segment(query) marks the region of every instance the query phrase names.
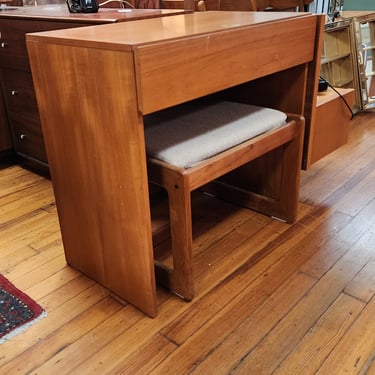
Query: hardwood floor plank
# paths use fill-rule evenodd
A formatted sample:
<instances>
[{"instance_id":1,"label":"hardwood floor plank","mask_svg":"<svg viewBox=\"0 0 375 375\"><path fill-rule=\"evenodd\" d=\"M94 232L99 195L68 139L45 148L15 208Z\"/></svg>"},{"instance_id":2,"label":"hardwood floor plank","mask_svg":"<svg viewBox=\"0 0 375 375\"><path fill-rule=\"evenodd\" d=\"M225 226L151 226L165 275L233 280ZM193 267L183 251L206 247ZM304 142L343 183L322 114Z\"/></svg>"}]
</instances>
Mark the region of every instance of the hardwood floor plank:
<instances>
[{"instance_id":1,"label":"hardwood floor plank","mask_svg":"<svg viewBox=\"0 0 375 375\"><path fill-rule=\"evenodd\" d=\"M239 365L234 372L234 374L247 374L251 373L252 369L260 369L259 373L266 374L271 374L288 355L296 344L307 334L309 330L340 294L347 284L368 261L372 256L374 249L368 245L374 243L374 234L368 233L363 236L315 285L312 289L291 311L253 351L243 358Z\"/></svg>"},{"instance_id":2,"label":"hardwood floor plank","mask_svg":"<svg viewBox=\"0 0 375 375\"><path fill-rule=\"evenodd\" d=\"M136 375L151 374L152 369L165 359L165 358L176 349L176 345L165 338L162 335L158 334L148 342L135 353L111 370L108 374L132 374Z\"/></svg>"},{"instance_id":3,"label":"hardwood floor plank","mask_svg":"<svg viewBox=\"0 0 375 375\"><path fill-rule=\"evenodd\" d=\"M18 165L14 165L2 170L1 169L0 189L0 199L10 194L14 194L16 192L26 190L36 184L39 184L42 180L45 184L45 178L37 174L31 173ZM50 183L51 189L53 185Z\"/></svg>"},{"instance_id":4,"label":"hardwood floor plank","mask_svg":"<svg viewBox=\"0 0 375 375\"><path fill-rule=\"evenodd\" d=\"M43 257L40 265L37 270L35 269L30 272L26 272L14 279L12 278L13 282L22 290L26 291L34 286L62 269L67 266L66 265L65 255L60 252L62 251L56 251L55 253L51 253L53 259L46 259L46 257Z\"/></svg>"},{"instance_id":5,"label":"hardwood floor plank","mask_svg":"<svg viewBox=\"0 0 375 375\"><path fill-rule=\"evenodd\" d=\"M10 251L14 248L27 245L41 238L41 232L44 235L48 235L49 231L56 232L56 216L52 217L49 213L43 210L37 210L32 212L29 216L23 217L15 223L14 223L8 228L0 228L2 235L0 239L0 244L1 248Z\"/></svg>"},{"instance_id":6,"label":"hardwood floor plank","mask_svg":"<svg viewBox=\"0 0 375 375\"><path fill-rule=\"evenodd\" d=\"M50 181L46 180L42 180L36 184L29 186L27 190L22 190L0 197L0 205L2 208L0 216L0 226L8 225L16 220L20 220L24 216L31 214L33 211L43 209L43 207L54 204L54 195L50 185Z\"/></svg>"},{"instance_id":7,"label":"hardwood floor plank","mask_svg":"<svg viewBox=\"0 0 375 375\"><path fill-rule=\"evenodd\" d=\"M36 241L40 240L42 235L45 238L51 235L59 235L56 231L56 216L46 212L42 210L33 212L35 213L26 219L19 222L8 229L1 229L2 234L0 240L0 247L1 251L0 256L0 272L5 273L9 273L14 270L17 266L38 253L38 250L32 246Z\"/></svg>"},{"instance_id":8,"label":"hardwood floor plank","mask_svg":"<svg viewBox=\"0 0 375 375\"><path fill-rule=\"evenodd\" d=\"M287 228L285 224L277 221L271 224L266 228L252 219L241 224L234 232L214 244L194 258L194 269L195 285L197 293L203 293L214 286L219 283L235 271L238 266L244 263L261 251L262 247L274 239L278 236L274 228L284 226L284 231ZM248 236L244 233L247 232Z\"/></svg>"},{"instance_id":9,"label":"hardwood floor plank","mask_svg":"<svg viewBox=\"0 0 375 375\"><path fill-rule=\"evenodd\" d=\"M351 126L350 141L345 145L325 157L316 163L307 171L303 171L301 177L301 201L315 204L324 200L338 188L345 184L348 178L357 173L368 163L373 161L375 156L371 151L375 145L375 135L374 118L373 114L361 113L353 119Z\"/></svg>"},{"instance_id":10,"label":"hardwood floor plank","mask_svg":"<svg viewBox=\"0 0 375 375\"><path fill-rule=\"evenodd\" d=\"M310 248L311 255L314 251L316 243L321 241L323 236L330 236L329 226L322 224L318 219L322 231L312 231L306 236L299 242L292 236L288 237L290 242L281 242L284 253L282 257L277 260L273 259L279 254L277 247L265 258L255 264L250 261L233 273L229 279L220 286L220 291L224 288L235 296L194 334L185 341L183 346L178 349L157 369L159 373L168 373L169 368L176 363L183 373L187 373L199 363L205 357L205 353L210 352L245 319L256 309L289 278L297 271L306 258L306 253L300 251L301 247ZM175 338L168 335L167 337L175 342ZM254 274L258 276L257 280L252 279ZM178 331L174 325L173 332ZM182 324L186 324L186 320L182 320ZM261 272L257 273L257 266ZM217 297L212 300L219 300Z\"/></svg>"},{"instance_id":11,"label":"hardwood floor plank","mask_svg":"<svg viewBox=\"0 0 375 375\"><path fill-rule=\"evenodd\" d=\"M124 306L109 296L102 305L103 313L103 319L96 325L90 323L91 318L85 312L77 317L77 322L73 321L60 328L68 333L74 324L81 321L89 328L84 332L75 340L68 341L69 337L66 337L66 344L52 356L38 367L34 369L35 373L40 374L50 374L54 372L60 375L78 373L74 369L82 364L82 363L111 342L116 336L122 333L142 318L142 314L130 305ZM57 330L51 338L52 341L56 335L60 336L60 330ZM107 304L109 304L109 308L107 312ZM112 304L114 309L112 314ZM94 320L97 317L93 316Z\"/></svg>"},{"instance_id":12,"label":"hardwood floor plank","mask_svg":"<svg viewBox=\"0 0 375 375\"><path fill-rule=\"evenodd\" d=\"M91 375L95 373L104 374L109 374L113 373L113 369L121 365L129 358L134 355L156 335L157 335L161 328L175 318L179 311L185 307L187 303L176 297L167 300L161 307L157 318L152 319L139 312L140 318L137 322L124 331L119 334L115 330L111 341L107 342L106 346L95 352L91 356L80 361L80 365L73 370L70 374Z\"/></svg>"},{"instance_id":13,"label":"hardwood floor plank","mask_svg":"<svg viewBox=\"0 0 375 375\"><path fill-rule=\"evenodd\" d=\"M309 227L301 227L296 224L296 226L289 226L287 230L278 236L277 240L273 237L274 227L267 226L264 231L258 232L252 241L244 243L241 245L242 251L249 252L254 255L247 258L246 262L229 276L225 278L207 294L203 300L196 300L192 301L190 308L162 330L163 334L174 342L181 344L185 341L197 330L212 318L226 305L230 303L234 298L248 288L254 280L268 278L268 273L272 266L285 256L296 243L313 231L313 224ZM321 222L316 220L317 226ZM282 224L276 221L275 225Z\"/></svg>"},{"instance_id":14,"label":"hardwood floor plank","mask_svg":"<svg viewBox=\"0 0 375 375\"><path fill-rule=\"evenodd\" d=\"M337 227L337 235L324 244L324 246L317 247L315 254L302 266L301 271L309 274L314 277L319 278L325 273L348 251L350 247L358 241L361 236L369 230L375 224L371 218L375 217L375 200L368 205L354 218L348 221L346 225L341 230Z\"/></svg>"},{"instance_id":15,"label":"hardwood floor plank","mask_svg":"<svg viewBox=\"0 0 375 375\"><path fill-rule=\"evenodd\" d=\"M375 360L375 332L374 328L375 306L375 298L372 298L362 312L358 318L350 328L340 343L335 348L328 357L322 366L317 372L317 375L321 375L330 373L345 374L366 374L374 364Z\"/></svg>"},{"instance_id":16,"label":"hardwood floor plank","mask_svg":"<svg viewBox=\"0 0 375 375\"><path fill-rule=\"evenodd\" d=\"M375 255L369 261L351 281L346 287L344 291L346 293L363 301L368 302L375 294Z\"/></svg>"},{"instance_id":17,"label":"hardwood floor plank","mask_svg":"<svg viewBox=\"0 0 375 375\"><path fill-rule=\"evenodd\" d=\"M78 340L84 335L96 328L100 324L109 319L123 307L118 302L110 298L104 298L92 307L63 325L54 332L49 335L43 340L39 340L33 345L29 347L19 355L4 365L1 369L4 374L29 373L35 373L40 374L44 372L39 366L49 363L51 358L56 359L56 363L52 366L48 367L49 374L55 373L60 374L58 367L62 365L66 366L71 360L66 357L61 365L58 361L61 352Z\"/></svg>"},{"instance_id":18,"label":"hardwood floor plank","mask_svg":"<svg viewBox=\"0 0 375 375\"><path fill-rule=\"evenodd\" d=\"M81 313L95 305L99 301L108 295L101 286L91 281L91 285L86 287L81 291L76 288L74 292L76 295L70 299L61 301L58 307L54 308L47 307L47 311L48 315L37 323L10 340L1 345L1 351L0 366L2 366L23 352L29 347L35 345L41 338L46 338L61 326L73 319ZM50 305L58 305L57 300Z\"/></svg>"},{"instance_id":19,"label":"hardwood floor plank","mask_svg":"<svg viewBox=\"0 0 375 375\"><path fill-rule=\"evenodd\" d=\"M300 274L296 274L278 289L257 309L246 317L241 324L221 341L214 349L209 351L206 357L199 363L197 363L191 374L209 374L212 369L215 368L215 375L224 374L228 374L235 364L249 351L256 346L259 341L285 316L295 303L313 286L316 281L306 275ZM154 372L163 374L164 368Z\"/></svg>"},{"instance_id":20,"label":"hardwood floor plank","mask_svg":"<svg viewBox=\"0 0 375 375\"><path fill-rule=\"evenodd\" d=\"M336 205L336 209L341 212L345 213L352 216L356 216L361 210L373 201L374 197L375 175L375 169L373 169L368 175L364 177L362 181L360 181L350 193L346 194L344 198Z\"/></svg>"},{"instance_id":21,"label":"hardwood floor plank","mask_svg":"<svg viewBox=\"0 0 375 375\"><path fill-rule=\"evenodd\" d=\"M273 374L276 375L302 374L314 374L320 367L326 358L344 335L349 327L358 316L364 308L365 304L354 298L341 294L302 339L276 370Z\"/></svg>"},{"instance_id":22,"label":"hardwood floor plank","mask_svg":"<svg viewBox=\"0 0 375 375\"><path fill-rule=\"evenodd\" d=\"M36 300L41 300L46 296L61 288L65 285L77 278L83 275L78 271L69 266L65 266L60 270L56 272L50 276L30 287L26 290L27 294Z\"/></svg>"}]
</instances>

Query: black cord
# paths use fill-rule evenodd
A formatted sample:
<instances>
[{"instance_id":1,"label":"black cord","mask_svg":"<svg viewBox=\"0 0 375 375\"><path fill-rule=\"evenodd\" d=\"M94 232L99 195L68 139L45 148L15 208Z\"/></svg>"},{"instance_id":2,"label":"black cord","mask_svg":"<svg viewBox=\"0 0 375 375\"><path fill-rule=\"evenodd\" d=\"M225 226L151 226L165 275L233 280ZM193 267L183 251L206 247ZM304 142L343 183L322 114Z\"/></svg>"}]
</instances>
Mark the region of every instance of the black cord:
<instances>
[{"instance_id":1,"label":"black cord","mask_svg":"<svg viewBox=\"0 0 375 375\"><path fill-rule=\"evenodd\" d=\"M349 110L351 114L351 120L353 119L354 115L352 108L351 108L346 100L342 94L333 86L327 81L324 77L320 76L320 79L324 80L331 89L336 92L338 96L342 99L344 103Z\"/></svg>"}]
</instances>

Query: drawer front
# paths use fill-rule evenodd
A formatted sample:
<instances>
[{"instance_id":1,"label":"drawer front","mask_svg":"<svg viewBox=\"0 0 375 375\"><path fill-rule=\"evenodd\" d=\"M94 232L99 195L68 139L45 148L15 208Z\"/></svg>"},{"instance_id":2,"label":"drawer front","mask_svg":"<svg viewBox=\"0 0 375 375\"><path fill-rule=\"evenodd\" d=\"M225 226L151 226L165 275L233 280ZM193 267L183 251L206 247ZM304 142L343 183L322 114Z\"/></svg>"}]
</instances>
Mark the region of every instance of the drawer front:
<instances>
[{"instance_id":1,"label":"drawer front","mask_svg":"<svg viewBox=\"0 0 375 375\"><path fill-rule=\"evenodd\" d=\"M41 127L38 119L25 117L25 116L15 113L8 113L9 121L11 129L14 148L17 153L47 164L47 159Z\"/></svg>"},{"instance_id":2,"label":"drawer front","mask_svg":"<svg viewBox=\"0 0 375 375\"><path fill-rule=\"evenodd\" d=\"M317 19L315 15L307 15L303 17L291 19L287 22L277 21L226 30L208 34L203 33L192 38L178 39L164 43L164 49L157 43L141 45L134 51L137 82L137 92L140 110L145 114L178 104L262 77L303 64L306 64L313 60Z\"/></svg>"},{"instance_id":3,"label":"drawer front","mask_svg":"<svg viewBox=\"0 0 375 375\"><path fill-rule=\"evenodd\" d=\"M37 105L31 73L27 71L21 71L9 69L1 69L1 76L3 92L8 112L23 113L25 116L38 117L38 110Z\"/></svg>"},{"instance_id":4,"label":"drawer front","mask_svg":"<svg viewBox=\"0 0 375 375\"><path fill-rule=\"evenodd\" d=\"M26 33L45 31L75 27L86 26L86 24L65 22L29 20L7 19L0 19L0 67L4 67L24 69L30 69L28 59L25 36Z\"/></svg>"}]
</instances>

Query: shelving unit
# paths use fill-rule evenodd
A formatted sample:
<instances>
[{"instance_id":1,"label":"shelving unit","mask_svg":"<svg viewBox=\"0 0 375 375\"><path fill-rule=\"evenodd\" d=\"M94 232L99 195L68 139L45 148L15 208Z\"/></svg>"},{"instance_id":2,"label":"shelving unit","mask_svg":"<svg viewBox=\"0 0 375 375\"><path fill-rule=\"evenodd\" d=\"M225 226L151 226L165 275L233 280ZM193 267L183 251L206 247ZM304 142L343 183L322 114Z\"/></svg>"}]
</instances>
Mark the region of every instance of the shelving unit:
<instances>
[{"instance_id":1,"label":"shelving unit","mask_svg":"<svg viewBox=\"0 0 375 375\"><path fill-rule=\"evenodd\" d=\"M321 62L321 76L329 82L334 87L347 89L352 88L355 92L355 98L353 106L353 111L358 112L362 107L361 95L358 77L358 69L356 47L354 36L354 32L352 19L346 19L337 22L326 24L323 39L323 48Z\"/></svg>"},{"instance_id":2,"label":"shelving unit","mask_svg":"<svg viewBox=\"0 0 375 375\"><path fill-rule=\"evenodd\" d=\"M362 109L373 108L375 107L375 34L375 12L365 14L354 14L353 21L356 43L358 62L359 80L361 96L361 103Z\"/></svg>"}]
</instances>

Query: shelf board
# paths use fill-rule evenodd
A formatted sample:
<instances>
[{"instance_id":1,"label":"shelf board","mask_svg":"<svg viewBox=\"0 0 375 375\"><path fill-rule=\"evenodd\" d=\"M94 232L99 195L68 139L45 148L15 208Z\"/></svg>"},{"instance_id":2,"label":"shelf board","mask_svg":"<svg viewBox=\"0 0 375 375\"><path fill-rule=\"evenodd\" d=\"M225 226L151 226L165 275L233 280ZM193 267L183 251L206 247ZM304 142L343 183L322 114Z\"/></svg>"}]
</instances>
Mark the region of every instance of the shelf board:
<instances>
[{"instance_id":1,"label":"shelf board","mask_svg":"<svg viewBox=\"0 0 375 375\"><path fill-rule=\"evenodd\" d=\"M354 83L352 78L346 80L342 80L331 82L330 81L331 85L333 83L334 86L340 88L346 88L351 84L354 88Z\"/></svg>"},{"instance_id":2,"label":"shelf board","mask_svg":"<svg viewBox=\"0 0 375 375\"><path fill-rule=\"evenodd\" d=\"M342 59L348 57L350 57L350 52L346 52L348 53L333 56L323 57L321 59L321 64L325 64Z\"/></svg>"}]
</instances>

